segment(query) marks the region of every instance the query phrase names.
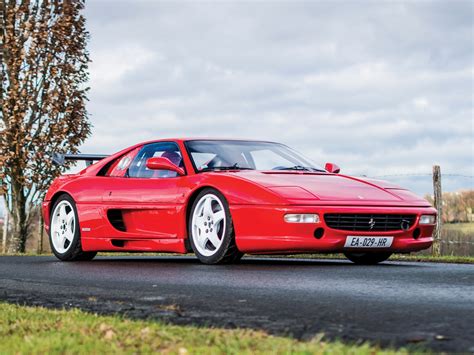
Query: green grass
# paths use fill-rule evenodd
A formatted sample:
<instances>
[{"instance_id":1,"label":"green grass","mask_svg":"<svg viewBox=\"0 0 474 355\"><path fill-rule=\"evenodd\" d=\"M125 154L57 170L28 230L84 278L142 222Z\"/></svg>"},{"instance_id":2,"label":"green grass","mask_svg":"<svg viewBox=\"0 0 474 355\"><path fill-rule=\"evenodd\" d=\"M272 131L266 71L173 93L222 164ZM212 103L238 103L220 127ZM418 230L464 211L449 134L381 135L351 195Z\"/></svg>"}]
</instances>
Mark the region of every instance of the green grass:
<instances>
[{"instance_id":1,"label":"green grass","mask_svg":"<svg viewBox=\"0 0 474 355\"><path fill-rule=\"evenodd\" d=\"M76 310L50 310L42 308L24 307L0 303L0 354L63 354L142 353L199 354L261 354L265 353L280 354L298 353L296 354L408 354L407 349L393 350L383 350L378 347L367 344L353 345L336 342L323 341L321 335L308 342L298 341L290 338L271 336L261 331L245 330L231 330L169 325L148 321L134 321L112 316L100 316Z\"/></svg>"},{"instance_id":2,"label":"green grass","mask_svg":"<svg viewBox=\"0 0 474 355\"><path fill-rule=\"evenodd\" d=\"M454 263L470 264L474 264L474 257L470 256L441 256L437 257L429 255L417 254L395 254L390 257L389 261L399 261L422 262ZM340 260L347 260L343 254L296 254L294 255L263 255L258 257L288 258L314 259L318 259L325 260L323 259Z\"/></svg>"},{"instance_id":3,"label":"green grass","mask_svg":"<svg viewBox=\"0 0 474 355\"><path fill-rule=\"evenodd\" d=\"M449 263L470 264L474 264L474 256L458 256L452 255L436 256L417 254L411 254L407 255L403 254L395 254L388 260L393 261L407 261L428 262Z\"/></svg>"}]
</instances>

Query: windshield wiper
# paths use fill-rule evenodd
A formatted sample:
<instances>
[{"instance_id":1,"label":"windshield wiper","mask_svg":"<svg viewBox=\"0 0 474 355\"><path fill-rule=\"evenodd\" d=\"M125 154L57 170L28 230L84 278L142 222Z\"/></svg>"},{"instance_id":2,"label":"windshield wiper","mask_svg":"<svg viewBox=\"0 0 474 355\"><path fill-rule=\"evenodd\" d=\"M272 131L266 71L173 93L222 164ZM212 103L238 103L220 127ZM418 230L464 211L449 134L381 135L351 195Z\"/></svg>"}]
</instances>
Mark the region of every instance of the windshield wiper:
<instances>
[{"instance_id":1,"label":"windshield wiper","mask_svg":"<svg viewBox=\"0 0 474 355\"><path fill-rule=\"evenodd\" d=\"M208 167L204 168L199 171L202 172L207 171L211 171L220 170L218 171L225 170L254 170L253 168L247 167L240 167L238 163L233 164L235 165L230 166L226 166Z\"/></svg>"},{"instance_id":2,"label":"windshield wiper","mask_svg":"<svg viewBox=\"0 0 474 355\"><path fill-rule=\"evenodd\" d=\"M318 172L325 172L325 170L318 169L310 167L307 167L299 165L294 165L296 166L288 167L282 167L275 170L296 170L301 171Z\"/></svg>"}]
</instances>

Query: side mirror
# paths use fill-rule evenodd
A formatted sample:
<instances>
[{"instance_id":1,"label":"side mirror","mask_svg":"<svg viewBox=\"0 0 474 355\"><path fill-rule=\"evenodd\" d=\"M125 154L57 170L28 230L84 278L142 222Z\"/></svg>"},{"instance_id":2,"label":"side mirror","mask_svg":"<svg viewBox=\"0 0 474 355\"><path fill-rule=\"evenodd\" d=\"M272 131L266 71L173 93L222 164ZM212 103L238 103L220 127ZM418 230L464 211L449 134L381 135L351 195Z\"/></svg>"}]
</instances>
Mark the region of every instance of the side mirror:
<instances>
[{"instance_id":1,"label":"side mirror","mask_svg":"<svg viewBox=\"0 0 474 355\"><path fill-rule=\"evenodd\" d=\"M340 172L340 169L338 165L331 163L326 163L325 166L325 170L329 171L328 172L336 174Z\"/></svg>"},{"instance_id":2,"label":"side mirror","mask_svg":"<svg viewBox=\"0 0 474 355\"><path fill-rule=\"evenodd\" d=\"M173 164L169 159L162 157L152 157L154 158L149 158L146 163L146 167L149 169L154 170L167 170L176 172L176 173L181 176L186 174L185 173L183 169Z\"/></svg>"}]
</instances>

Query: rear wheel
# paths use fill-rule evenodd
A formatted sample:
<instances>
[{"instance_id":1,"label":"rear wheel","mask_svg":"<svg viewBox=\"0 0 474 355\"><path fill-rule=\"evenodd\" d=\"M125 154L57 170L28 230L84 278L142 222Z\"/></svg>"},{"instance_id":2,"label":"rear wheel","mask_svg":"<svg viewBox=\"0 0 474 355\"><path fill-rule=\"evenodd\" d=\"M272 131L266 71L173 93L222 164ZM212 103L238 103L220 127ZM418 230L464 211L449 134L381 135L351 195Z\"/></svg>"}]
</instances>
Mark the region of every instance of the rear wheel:
<instances>
[{"instance_id":1,"label":"rear wheel","mask_svg":"<svg viewBox=\"0 0 474 355\"><path fill-rule=\"evenodd\" d=\"M96 256L97 252L85 252L82 250L77 210L75 203L71 196L63 194L57 200L53 207L50 222L50 231L49 236L51 248L55 256L62 261L68 261L91 260Z\"/></svg>"},{"instance_id":2,"label":"rear wheel","mask_svg":"<svg viewBox=\"0 0 474 355\"><path fill-rule=\"evenodd\" d=\"M243 255L236 247L233 225L228 204L224 196L216 190L211 188L207 188L200 192L193 204L188 223L188 234L193 251L200 261L206 264L229 263L238 261Z\"/></svg>"},{"instance_id":3,"label":"rear wheel","mask_svg":"<svg viewBox=\"0 0 474 355\"><path fill-rule=\"evenodd\" d=\"M351 261L357 264L364 265L373 265L387 260L393 254L391 253L344 253L345 256Z\"/></svg>"}]
</instances>

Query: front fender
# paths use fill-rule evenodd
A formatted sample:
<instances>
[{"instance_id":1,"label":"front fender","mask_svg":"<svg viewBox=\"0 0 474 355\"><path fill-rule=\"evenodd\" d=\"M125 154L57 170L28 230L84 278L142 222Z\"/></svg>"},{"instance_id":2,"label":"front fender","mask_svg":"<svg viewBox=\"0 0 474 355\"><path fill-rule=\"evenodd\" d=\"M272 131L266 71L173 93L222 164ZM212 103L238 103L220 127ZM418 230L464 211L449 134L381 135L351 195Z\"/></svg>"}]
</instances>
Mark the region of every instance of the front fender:
<instances>
[{"instance_id":1,"label":"front fender","mask_svg":"<svg viewBox=\"0 0 474 355\"><path fill-rule=\"evenodd\" d=\"M192 187L191 194L196 190L205 187L211 187L220 191L226 198L230 205L285 205L289 204L288 200L279 195L275 192L254 182L243 179L230 173L225 174L219 173L208 173L204 174L197 174L189 177L189 182Z\"/></svg>"}]
</instances>

